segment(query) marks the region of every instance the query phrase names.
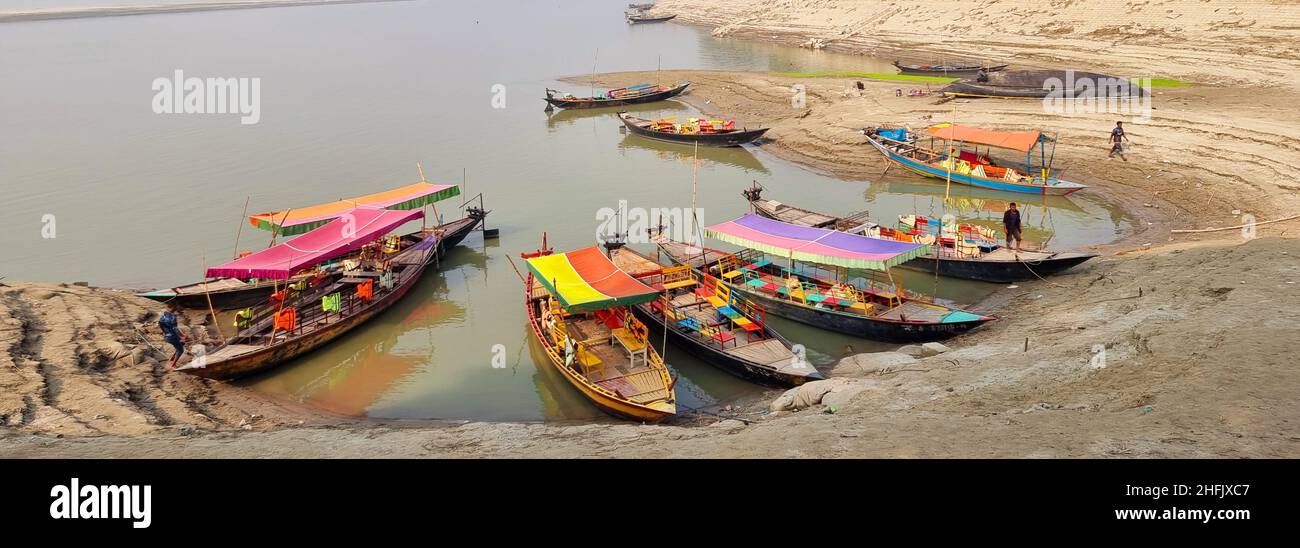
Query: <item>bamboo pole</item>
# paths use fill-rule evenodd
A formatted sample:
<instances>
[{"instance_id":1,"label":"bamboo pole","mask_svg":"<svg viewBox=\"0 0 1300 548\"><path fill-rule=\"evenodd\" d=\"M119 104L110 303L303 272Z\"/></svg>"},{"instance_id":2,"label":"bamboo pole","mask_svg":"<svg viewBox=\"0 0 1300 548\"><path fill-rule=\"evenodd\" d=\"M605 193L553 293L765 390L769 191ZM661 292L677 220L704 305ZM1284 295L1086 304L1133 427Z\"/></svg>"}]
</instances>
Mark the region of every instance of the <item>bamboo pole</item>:
<instances>
[{"instance_id":1,"label":"bamboo pole","mask_svg":"<svg viewBox=\"0 0 1300 548\"><path fill-rule=\"evenodd\" d=\"M208 283L208 278L206 272L206 255L202 254L202 267L204 274L205 281L203 283L205 296L214 325L216 328L219 336L224 343L225 338L211 300Z\"/></svg>"},{"instance_id":2,"label":"bamboo pole","mask_svg":"<svg viewBox=\"0 0 1300 548\"><path fill-rule=\"evenodd\" d=\"M432 207L435 219L435 226L441 224L440 216L437 210L436 202L432 202L430 205ZM417 167L419 171L421 183L428 183L422 166L422 162L417 162ZM427 218L422 221L422 228L427 225Z\"/></svg>"},{"instance_id":3,"label":"bamboo pole","mask_svg":"<svg viewBox=\"0 0 1300 548\"><path fill-rule=\"evenodd\" d=\"M242 235L243 220L247 218L247 212L249 203L251 199L251 196L247 196L243 211L237 231L237 236L235 242L235 246L233 258L237 259L239 252L239 242Z\"/></svg>"}]
</instances>

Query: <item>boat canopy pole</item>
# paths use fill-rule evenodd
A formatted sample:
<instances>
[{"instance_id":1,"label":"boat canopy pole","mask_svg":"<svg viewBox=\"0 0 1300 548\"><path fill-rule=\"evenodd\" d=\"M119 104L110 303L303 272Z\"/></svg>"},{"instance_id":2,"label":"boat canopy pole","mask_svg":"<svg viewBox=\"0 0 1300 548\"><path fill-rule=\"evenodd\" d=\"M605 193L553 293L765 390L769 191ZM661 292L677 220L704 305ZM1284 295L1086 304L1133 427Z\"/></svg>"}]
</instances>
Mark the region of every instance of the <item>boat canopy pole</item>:
<instances>
[{"instance_id":1,"label":"boat canopy pole","mask_svg":"<svg viewBox=\"0 0 1300 548\"><path fill-rule=\"evenodd\" d=\"M1046 162L1046 147L1045 143L1046 137L1040 134L1039 140L1040 158L1040 170L1045 186L1047 179L1047 174L1048 166Z\"/></svg>"},{"instance_id":2,"label":"boat canopy pole","mask_svg":"<svg viewBox=\"0 0 1300 548\"><path fill-rule=\"evenodd\" d=\"M1051 169L1054 164L1054 158L1055 150L1058 139L1058 134L1053 133L1052 142L1052 150L1046 167L1047 167L1044 178L1045 182L1050 174Z\"/></svg>"}]
</instances>

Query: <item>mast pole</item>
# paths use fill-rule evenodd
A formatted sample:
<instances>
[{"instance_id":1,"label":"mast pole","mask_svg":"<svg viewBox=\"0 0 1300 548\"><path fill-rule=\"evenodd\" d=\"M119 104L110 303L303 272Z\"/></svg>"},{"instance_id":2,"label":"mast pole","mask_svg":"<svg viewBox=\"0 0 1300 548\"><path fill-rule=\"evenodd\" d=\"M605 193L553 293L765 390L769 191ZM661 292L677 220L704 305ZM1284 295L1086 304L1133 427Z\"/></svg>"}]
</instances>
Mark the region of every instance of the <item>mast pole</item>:
<instances>
[{"instance_id":1,"label":"mast pole","mask_svg":"<svg viewBox=\"0 0 1300 548\"><path fill-rule=\"evenodd\" d=\"M251 201L251 196L247 196L241 219L237 231L237 235L235 243L233 258L237 259L239 251L239 242L242 235L243 220L247 218L247 212L250 199Z\"/></svg>"}]
</instances>

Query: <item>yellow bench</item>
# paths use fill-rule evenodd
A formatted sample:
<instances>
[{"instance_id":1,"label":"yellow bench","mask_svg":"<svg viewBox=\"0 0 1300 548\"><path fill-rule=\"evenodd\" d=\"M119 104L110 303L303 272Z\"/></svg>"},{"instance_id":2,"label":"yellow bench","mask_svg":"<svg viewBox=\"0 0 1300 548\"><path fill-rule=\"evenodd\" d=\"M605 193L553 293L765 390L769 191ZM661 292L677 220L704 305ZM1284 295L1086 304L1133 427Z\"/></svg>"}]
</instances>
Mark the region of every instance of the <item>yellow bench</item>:
<instances>
[{"instance_id":1,"label":"yellow bench","mask_svg":"<svg viewBox=\"0 0 1300 548\"><path fill-rule=\"evenodd\" d=\"M597 370L602 378L605 373L604 363L597 355L586 349L585 345L579 345L577 349L577 360L584 370L585 373L590 379Z\"/></svg>"}]
</instances>

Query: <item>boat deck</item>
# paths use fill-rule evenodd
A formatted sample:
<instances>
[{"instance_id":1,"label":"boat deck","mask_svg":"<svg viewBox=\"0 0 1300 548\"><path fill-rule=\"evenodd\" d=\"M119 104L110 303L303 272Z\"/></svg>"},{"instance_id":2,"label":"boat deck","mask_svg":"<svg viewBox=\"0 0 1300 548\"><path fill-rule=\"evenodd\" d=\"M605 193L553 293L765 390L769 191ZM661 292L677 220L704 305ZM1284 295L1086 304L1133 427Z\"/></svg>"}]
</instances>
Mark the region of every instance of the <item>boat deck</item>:
<instances>
[{"instance_id":1,"label":"boat deck","mask_svg":"<svg viewBox=\"0 0 1300 548\"><path fill-rule=\"evenodd\" d=\"M702 269L709 265L714 265L727 254L719 251L709 250L675 241L666 240L658 244L662 250L682 264L686 264L694 268Z\"/></svg>"},{"instance_id":2,"label":"boat deck","mask_svg":"<svg viewBox=\"0 0 1300 548\"><path fill-rule=\"evenodd\" d=\"M621 248L611 252L611 261L621 270L635 277L658 273L663 269L663 266L635 252Z\"/></svg>"},{"instance_id":3,"label":"boat deck","mask_svg":"<svg viewBox=\"0 0 1300 548\"><path fill-rule=\"evenodd\" d=\"M1000 247L991 251L981 254L979 260L988 261L998 261L1015 262L1019 261L1030 262L1035 262L1043 260L1059 254L1045 252L1026 250L1018 252L1004 247Z\"/></svg>"},{"instance_id":4,"label":"boat deck","mask_svg":"<svg viewBox=\"0 0 1300 548\"><path fill-rule=\"evenodd\" d=\"M932 323L941 323L951 310L945 308L912 301L906 301L901 305L895 307L877 316L881 319L915 321L922 321Z\"/></svg>"},{"instance_id":5,"label":"boat deck","mask_svg":"<svg viewBox=\"0 0 1300 548\"><path fill-rule=\"evenodd\" d=\"M757 364L779 366L790 363L794 356L793 352L780 341L774 338L759 338L763 335L752 336L740 329L724 330L735 337L734 344L722 345L715 341L709 341L726 353ZM720 322L717 313L707 300L702 299L692 293L683 293L673 298L671 304L677 312L684 313L702 325L716 326L723 329L728 322ZM697 339L704 336L696 333Z\"/></svg>"},{"instance_id":6,"label":"boat deck","mask_svg":"<svg viewBox=\"0 0 1300 548\"><path fill-rule=\"evenodd\" d=\"M222 279L206 282L200 282L184 286L173 288L174 293L178 295L198 294L202 294L206 292L216 292L243 288L252 284L233 278L222 278Z\"/></svg>"},{"instance_id":7,"label":"boat deck","mask_svg":"<svg viewBox=\"0 0 1300 548\"><path fill-rule=\"evenodd\" d=\"M244 355L265 348L263 345L235 344L230 344L206 354L207 360L221 360L228 359Z\"/></svg>"},{"instance_id":8,"label":"boat deck","mask_svg":"<svg viewBox=\"0 0 1300 548\"><path fill-rule=\"evenodd\" d=\"M664 385L661 373L644 359L644 354L637 359L637 365L633 365L626 350L614 338L609 328L595 318L565 319L566 331L576 340L584 341L586 350L599 359L601 366L592 368L576 367L587 379L634 402L645 403L670 397L668 387Z\"/></svg>"},{"instance_id":9,"label":"boat deck","mask_svg":"<svg viewBox=\"0 0 1300 548\"><path fill-rule=\"evenodd\" d=\"M761 207L770 212L778 220L792 224L821 228L831 226L838 222L840 218L786 205L771 199L756 201L756 206Z\"/></svg>"}]
</instances>

